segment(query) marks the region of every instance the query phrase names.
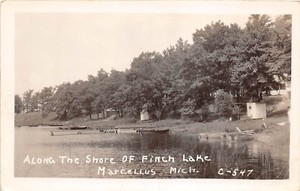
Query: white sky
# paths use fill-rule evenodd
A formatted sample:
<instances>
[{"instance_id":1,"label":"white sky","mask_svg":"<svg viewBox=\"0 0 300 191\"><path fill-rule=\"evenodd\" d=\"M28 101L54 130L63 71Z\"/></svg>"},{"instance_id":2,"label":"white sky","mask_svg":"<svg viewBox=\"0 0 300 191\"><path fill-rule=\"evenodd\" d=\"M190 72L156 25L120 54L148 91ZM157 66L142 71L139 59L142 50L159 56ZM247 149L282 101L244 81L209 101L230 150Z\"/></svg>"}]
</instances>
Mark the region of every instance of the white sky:
<instances>
[{"instance_id":1,"label":"white sky","mask_svg":"<svg viewBox=\"0 0 300 191\"><path fill-rule=\"evenodd\" d=\"M15 88L17 94L22 95L26 90L31 89L38 91L47 86L53 86L58 85L64 82L73 82L80 79L86 80L88 75L96 75L98 70L102 68L108 72L113 68L117 70L123 71L127 68L129 69L133 58L138 56L142 51L156 51L161 52L171 45L175 45L177 41L180 37L192 44L192 35L197 29L201 29L206 25L220 20L226 24L236 23L243 27L248 19L249 15L212 15L190 14L156 14L124 13L120 14L114 13L89 14L85 13L17 13L15 23Z\"/></svg>"}]
</instances>

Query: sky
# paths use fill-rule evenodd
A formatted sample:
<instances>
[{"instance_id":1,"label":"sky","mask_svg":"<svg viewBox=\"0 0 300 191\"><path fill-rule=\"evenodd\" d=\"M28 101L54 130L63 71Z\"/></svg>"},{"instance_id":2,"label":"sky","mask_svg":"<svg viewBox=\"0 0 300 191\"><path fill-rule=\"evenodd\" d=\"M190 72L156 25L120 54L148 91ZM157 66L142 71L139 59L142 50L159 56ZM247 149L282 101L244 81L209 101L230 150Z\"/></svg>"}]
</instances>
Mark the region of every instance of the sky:
<instances>
[{"instance_id":1,"label":"sky","mask_svg":"<svg viewBox=\"0 0 300 191\"><path fill-rule=\"evenodd\" d=\"M207 25L220 20L226 24L236 23L243 28L248 19L249 15L214 15L186 14L122 13L22 13L17 13L15 19L15 93L21 95L28 89L32 89L36 92L41 90L43 87L54 86L67 82L73 82L77 80L87 80L87 75L96 75L101 68L108 72L112 69L123 71L130 68L131 63L134 57L138 57L140 53L148 51L155 51L160 52L172 45L175 45L179 37L192 43L192 34Z\"/></svg>"}]
</instances>

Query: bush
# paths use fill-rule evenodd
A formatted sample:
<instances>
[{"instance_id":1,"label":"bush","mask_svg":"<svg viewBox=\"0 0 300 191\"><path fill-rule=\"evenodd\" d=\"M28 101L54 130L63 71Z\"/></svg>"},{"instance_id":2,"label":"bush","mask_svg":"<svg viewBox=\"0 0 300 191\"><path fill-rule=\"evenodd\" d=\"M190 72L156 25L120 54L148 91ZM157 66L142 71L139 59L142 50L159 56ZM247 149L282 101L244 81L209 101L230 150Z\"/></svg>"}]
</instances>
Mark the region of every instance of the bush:
<instances>
[{"instance_id":1,"label":"bush","mask_svg":"<svg viewBox=\"0 0 300 191\"><path fill-rule=\"evenodd\" d=\"M196 110L197 115L198 113L199 119L198 117L197 121L200 122L206 121L209 115L209 106L208 104L204 104L200 109Z\"/></svg>"},{"instance_id":2,"label":"bush","mask_svg":"<svg viewBox=\"0 0 300 191\"><path fill-rule=\"evenodd\" d=\"M239 114L240 112L240 108L234 104L233 96L230 94L221 89L222 90L217 90L216 93L214 103L215 111L219 116L220 117L231 117Z\"/></svg>"},{"instance_id":3,"label":"bush","mask_svg":"<svg viewBox=\"0 0 300 191\"><path fill-rule=\"evenodd\" d=\"M184 119L192 119L198 116L198 115L195 110L196 104L194 100L189 99L183 103L183 108L181 110L181 117Z\"/></svg>"},{"instance_id":4,"label":"bush","mask_svg":"<svg viewBox=\"0 0 300 191\"><path fill-rule=\"evenodd\" d=\"M195 100L188 99L188 100L183 103L183 107L181 110L181 118L184 119L188 119L194 121L201 122L205 121L208 117L209 113L209 106L207 103L202 105L199 109L198 107L197 109Z\"/></svg>"}]
</instances>

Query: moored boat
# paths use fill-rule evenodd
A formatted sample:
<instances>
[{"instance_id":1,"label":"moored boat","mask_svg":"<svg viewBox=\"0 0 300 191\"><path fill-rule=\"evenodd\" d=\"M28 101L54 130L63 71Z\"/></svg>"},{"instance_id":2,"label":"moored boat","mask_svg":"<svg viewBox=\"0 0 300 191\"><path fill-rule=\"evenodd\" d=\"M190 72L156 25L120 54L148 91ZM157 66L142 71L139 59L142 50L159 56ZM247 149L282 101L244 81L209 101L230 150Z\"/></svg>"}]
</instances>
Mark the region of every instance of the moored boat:
<instances>
[{"instance_id":1,"label":"moored boat","mask_svg":"<svg viewBox=\"0 0 300 191\"><path fill-rule=\"evenodd\" d=\"M249 133L245 134L238 134L237 136L237 140L243 141L252 140L255 138L254 134L250 133L252 134L247 134Z\"/></svg>"},{"instance_id":2,"label":"moored boat","mask_svg":"<svg viewBox=\"0 0 300 191\"><path fill-rule=\"evenodd\" d=\"M202 140L233 140L244 141L253 140L255 138L255 134L253 133L237 132L239 133L229 133L223 132L225 133L200 133L198 136L199 139Z\"/></svg>"},{"instance_id":3,"label":"moored boat","mask_svg":"<svg viewBox=\"0 0 300 191\"><path fill-rule=\"evenodd\" d=\"M62 126L58 128L61 130L83 130L89 128L86 126Z\"/></svg>"},{"instance_id":4,"label":"moored boat","mask_svg":"<svg viewBox=\"0 0 300 191\"><path fill-rule=\"evenodd\" d=\"M146 133L168 133L169 131L169 129L154 129L150 128L152 129L137 129L136 132L139 133L143 134Z\"/></svg>"}]
</instances>

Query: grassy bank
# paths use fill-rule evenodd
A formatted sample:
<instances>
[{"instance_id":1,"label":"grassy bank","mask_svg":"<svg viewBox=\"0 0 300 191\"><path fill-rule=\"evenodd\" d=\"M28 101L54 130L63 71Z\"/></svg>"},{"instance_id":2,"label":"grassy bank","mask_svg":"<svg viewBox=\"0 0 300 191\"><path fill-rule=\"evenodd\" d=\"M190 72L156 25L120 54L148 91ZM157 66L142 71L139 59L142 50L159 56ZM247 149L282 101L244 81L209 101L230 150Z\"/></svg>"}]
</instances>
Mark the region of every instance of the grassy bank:
<instances>
[{"instance_id":1,"label":"grassy bank","mask_svg":"<svg viewBox=\"0 0 300 191\"><path fill-rule=\"evenodd\" d=\"M258 130L265 126L269 128L288 128L289 126L287 114L287 109L289 105L289 101L280 96L272 96L264 98L267 105L267 110L268 116L265 120L260 119L256 120L249 119L244 116L243 115L242 120L235 121L221 120L216 120L208 122L195 122L187 120L175 119L167 119L159 121L152 121L142 122L138 120L131 118L117 118L112 117L104 119L97 120L94 115L94 119L89 119L89 117L76 118L68 121L58 121L56 113L50 113L46 116L43 117L41 112L18 114L15 117L15 126L27 126L50 125L59 124L64 125L68 124L79 125L84 125L92 128L104 126L135 127L139 126L146 127L167 127L175 131L179 131L186 130L192 133L207 132L235 132L237 127L242 130ZM286 122L281 127L276 124Z\"/></svg>"},{"instance_id":2,"label":"grassy bank","mask_svg":"<svg viewBox=\"0 0 300 191\"><path fill-rule=\"evenodd\" d=\"M269 117L264 120L260 119L254 120L250 119L246 119L235 121L226 121L216 120L209 122L195 122L186 120L174 119L169 119L158 121L152 121L144 122L138 121L132 118L128 118L112 119L108 120L104 119L96 120L91 120L87 117L83 118L77 118L72 120L66 121L59 121L54 113L49 113L46 117L42 117L42 113L38 112L33 113L19 114L15 116L15 126L27 126L50 125L59 124L64 125L68 124L79 125L84 125L93 128L101 126L107 126L132 127L142 126L145 127L169 127L176 131L176 130L187 129L192 132L219 132L230 131L228 132L236 131L236 127L238 127L242 130L258 129L262 127L264 124L268 127L278 127L277 123L285 122L289 121L287 115L283 115L279 116ZM284 126L288 126L287 122Z\"/></svg>"},{"instance_id":3,"label":"grassy bank","mask_svg":"<svg viewBox=\"0 0 300 191\"><path fill-rule=\"evenodd\" d=\"M94 120L90 120L88 117L84 118L78 118L68 121L59 121L54 113L50 114L43 118L41 113L35 112L37 113L29 113L16 115L16 126L32 126L57 124L66 125L66 124L83 125L93 128L104 126L117 126L121 128L124 127L148 127L169 128L171 131L181 133L181 132L195 134L200 133L223 132L237 132L236 127L243 131L244 130L253 130L260 133L257 134L257 140L277 148L285 148L288 152L290 134L288 118L286 114L279 115L268 117L264 120L260 119L256 120L246 119L235 121L222 121L218 120L207 122L195 122L183 120L168 119L159 121L147 122L136 121L135 119L129 118Z\"/></svg>"},{"instance_id":4,"label":"grassy bank","mask_svg":"<svg viewBox=\"0 0 300 191\"><path fill-rule=\"evenodd\" d=\"M48 125L57 124L61 123L57 120L57 115L54 113L50 113L44 116L43 117L42 112L30 112L32 113L27 113L15 114L15 126L19 127L22 126L29 126Z\"/></svg>"}]
</instances>

